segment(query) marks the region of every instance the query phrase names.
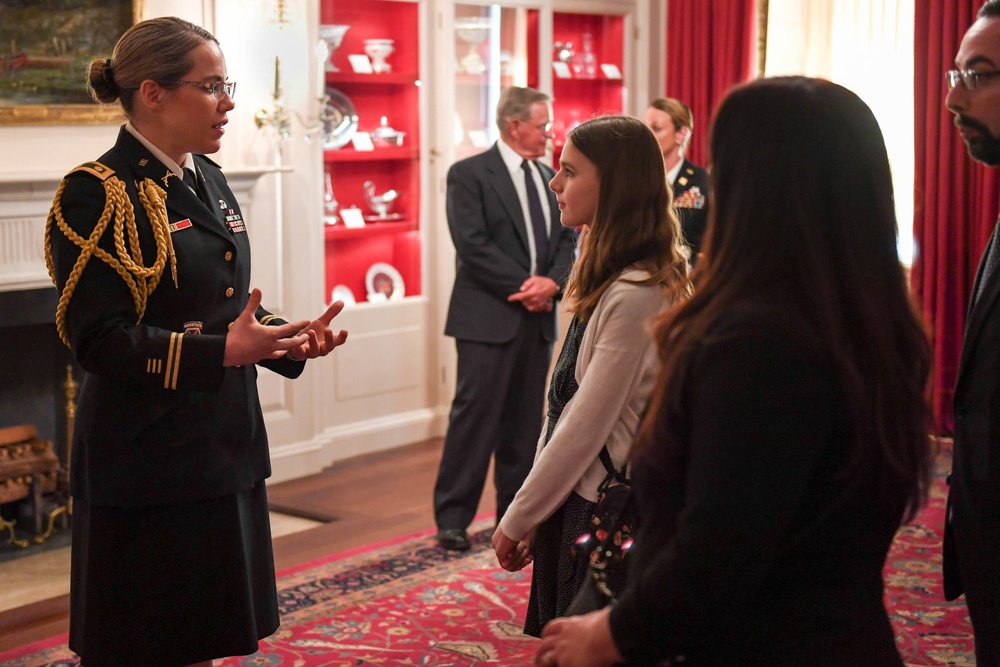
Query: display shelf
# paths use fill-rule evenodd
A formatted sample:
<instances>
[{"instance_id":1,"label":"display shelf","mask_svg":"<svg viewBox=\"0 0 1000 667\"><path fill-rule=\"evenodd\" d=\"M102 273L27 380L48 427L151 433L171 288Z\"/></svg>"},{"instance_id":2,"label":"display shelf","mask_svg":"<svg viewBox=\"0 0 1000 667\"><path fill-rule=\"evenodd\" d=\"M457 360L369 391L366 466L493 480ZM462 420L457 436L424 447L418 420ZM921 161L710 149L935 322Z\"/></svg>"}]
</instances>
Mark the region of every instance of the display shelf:
<instances>
[{"instance_id":1,"label":"display shelf","mask_svg":"<svg viewBox=\"0 0 1000 667\"><path fill-rule=\"evenodd\" d=\"M392 39L394 51L385 60L391 69L386 73L366 76L386 76L395 77L403 73L416 79L419 71L419 44L417 32L417 19L418 3L387 0L355 0L348 2L329 0L320 0L320 21L322 25L348 25L341 44L334 51L330 59L333 66L339 68L340 72L328 72L328 76L340 76L353 73L348 55L365 55L365 39Z\"/></svg>"},{"instance_id":2,"label":"display shelf","mask_svg":"<svg viewBox=\"0 0 1000 667\"><path fill-rule=\"evenodd\" d=\"M406 297L421 294L420 250L421 246L420 232L414 229L392 233L366 233L342 237L326 236L326 279L325 292L328 303L335 285L346 285L353 293L357 302L367 301L366 275L373 264L386 263L395 268L403 279Z\"/></svg>"},{"instance_id":3,"label":"display shelf","mask_svg":"<svg viewBox=\"0 0 1000 667\"><path fill-rule=\"evenodd\" d=\"M352 84L397 85L414 85L418 80L416 73L411 72L360 73L349 71L341 71L339 72L327 72L325 77L328 85L333 85L345 83Z\"/></svg>"},{"instance_id":4,"label":"display shelf","mask_svg":"<svg viewBox=\"0 0 1000 667\"><path fill-rule=\"evenodd\" d=\"M332 224L326 224L324 232L326 239L332 241L360 238L385 234L400 234L418 229L416 221L402 219L398 220L376 221L366 221L365 227L349 228L340 223Z\"/></svg>"},{"instance_id":5,"label":"display shelf","mask_svg":"<svg viewBox=\"0 0 1000 667\"><path fill-rule=\"evenodd\" d=\"M324 149L324 161L328 163L343 162L370 162L400 160L413 160L419 157L419 150L414 147L378 147L371 151L357 151L349 144L338 149Z\"/></svg>"},{"instance_id":6,"label":"display shelf","mask_svg":"<svg viewBox=\"0 0 1000 667\"><path fill-rule=\"evenodd\" d=\"M375 0L355 0L347 4L338 0L320 0L320 24L349 26L328 61L339 71L327 71L324 76L326 85L348 99L358 118L355 136L369 134L381 126L383 116L388 126L405 135L400 146L374 142L374 150L357 150L351 140L339 148L323 149L324 169L329 173L333 196L342 210L356 206L367 217L375 212L368 195L373 187L376 197L396 191L389 212L399 219L367 221L364 227L348 228L341 223L324 226L327 300L335 284L349 286L359 303L366 300L365 275L373 264L387 264L398 270L405 284L407 296L421 294L421 211L420 112L421 102L419 12L424 5L423 1ZM366 40L391 40L391 53L384 58L389 70L375 73L363 72L351 62L366 53Z\"/></svg>"},{"instance_id":7,"label":"display shelf","mask_svg":"<svg viewBox=\"0 0 1000 667\"><path fill-rule=\"evenodd\" d=\"M553 16L553 137L554 158L557 164L568 132L581 122L596 116L611 113L621 113L625 110L627 89L624 68L624 18L619 15L586 14L555 12Z\"/></svg>"}]
</instances>

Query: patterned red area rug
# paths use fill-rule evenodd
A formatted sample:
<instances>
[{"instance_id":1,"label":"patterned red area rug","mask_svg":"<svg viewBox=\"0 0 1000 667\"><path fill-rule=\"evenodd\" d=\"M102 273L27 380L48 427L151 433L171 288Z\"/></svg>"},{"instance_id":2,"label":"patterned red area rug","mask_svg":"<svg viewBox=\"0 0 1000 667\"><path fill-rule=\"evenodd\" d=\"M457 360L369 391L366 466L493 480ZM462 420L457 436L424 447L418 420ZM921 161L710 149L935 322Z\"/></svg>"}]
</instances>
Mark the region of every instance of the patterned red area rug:
<instances>
[{"instance_id":1,"label":"patterned red area rug","mask_svg":"<svg viewBox=\"0 0 1000 667\"><path fill-rule=\"evenodd\" d=\"M216 662L218 666L295 667L402 666L451 667L487 664L507 666L531 664L536 640L520 634L530 585L530 570L510 574L497 567L489 543L492 520L474 525L473 548L466 553L447 552L436 545L430 532L366 549L333 556L280 573L278 584L282 625L276 634L261 642L258 654ZM975 665L971 629L963 600L947 604L941 596L940 552L946 490L943 479L951 461L944 455L937 468L930 502L913 523L900 531L885 564L886 598L902 657L908 666ZM0 654L0 665L11 667L71 667L79 664L62 636Z\"/></svg>"},{"instance_id":2,"label":"patterned red area rug","mask_svg":"<svg viewBox=\"0 0 1000 667\"><path fill-rule=\"evenodd\" d=\"M951 467L950 450L945 450L936 462L929 501L914 520L898 532L888 555L884 571L886 585L885 600L896 635L897 646L908 667L952 665L975 667L975 659L971 624L963 598L950 602L944 601L941 576L942 560L941 553L947 492L945 478Z\"/></svg>"}]
</instances>

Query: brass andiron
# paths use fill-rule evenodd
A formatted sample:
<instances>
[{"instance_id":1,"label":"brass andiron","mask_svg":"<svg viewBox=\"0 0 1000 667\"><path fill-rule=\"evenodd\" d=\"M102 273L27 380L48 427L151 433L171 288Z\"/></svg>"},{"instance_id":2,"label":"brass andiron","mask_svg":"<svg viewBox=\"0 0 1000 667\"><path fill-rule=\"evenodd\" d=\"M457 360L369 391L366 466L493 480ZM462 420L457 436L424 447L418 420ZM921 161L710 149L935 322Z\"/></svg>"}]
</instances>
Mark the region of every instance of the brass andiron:
<instances>
[{"instance_id":1,"label":"brass andiron","mask_svg":"<svg viewBox=\"0 0 1000 667\"><path fill-rule=\"evenodd\" d=\"M64 469L58 472L58 490L64 500L64 504L58 506L47 514L48 522L46 531L34 538L35 543L40 544L46 541L53 533L56 518L63 516L63 527L68 524L67 519L72 516L72 498L69 492L69 473L71 456L73 432L75 423L76 405L76 398L79 385L74 379L71 365L66 366L66 379L63 385L66 398L66 457Z\"/></svg>"},{"instance_id":2,"label":"brass andiron","mask_svg":"<svg viewBox=\"0 0 1000 667\"><path fill-rule=\"evenodd\" d=\"M27 548L29 543L25 540L17 539L14 530L15 522L6 520L0 515L0 532L5 530L9 532L9 536L7 542L18 548Z\"/></svg>"}]
</instances>

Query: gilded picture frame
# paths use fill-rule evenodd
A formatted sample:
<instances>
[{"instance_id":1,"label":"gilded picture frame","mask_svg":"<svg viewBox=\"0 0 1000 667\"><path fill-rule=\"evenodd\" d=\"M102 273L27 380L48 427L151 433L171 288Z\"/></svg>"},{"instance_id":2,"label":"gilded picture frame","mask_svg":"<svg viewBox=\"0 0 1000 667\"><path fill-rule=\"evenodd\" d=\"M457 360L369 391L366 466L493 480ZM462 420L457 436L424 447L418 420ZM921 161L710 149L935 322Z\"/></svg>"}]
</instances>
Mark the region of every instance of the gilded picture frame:
<instances>
[{"instance_id":1,"label":"gilded picture frame","mask_svg":"<svg viewBox=\"0 0 1000 667\"><path fill-rule=\"evenodd\" d=\"M89 97L86 80L89 64L96 57L109 57L118 38L142 16L142 0L0 0L0 126L73 125L115 124L123 120L119 105L101 105Z\"/></svg>"}]
</instances>

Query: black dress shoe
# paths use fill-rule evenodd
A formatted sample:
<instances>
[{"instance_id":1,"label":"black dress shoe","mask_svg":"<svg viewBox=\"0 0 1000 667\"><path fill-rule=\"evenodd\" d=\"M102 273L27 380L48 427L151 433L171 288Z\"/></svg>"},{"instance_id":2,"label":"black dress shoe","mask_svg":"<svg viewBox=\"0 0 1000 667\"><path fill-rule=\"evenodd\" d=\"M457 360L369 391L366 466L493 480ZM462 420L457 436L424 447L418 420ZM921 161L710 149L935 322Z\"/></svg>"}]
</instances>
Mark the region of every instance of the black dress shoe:
<instances>
[{"instance_id":1,"label":"black dress shoe","mask_svg":"<svg viewBox=\"0 0 1000 667\"><path fill-rule=\"evenodd\" d=\"M449 550L460 551L468 550L471 546L467 532L463 529L443 529L438 531L436 538L439 544L444 548Z\"/></svg>"}]
</instances>

